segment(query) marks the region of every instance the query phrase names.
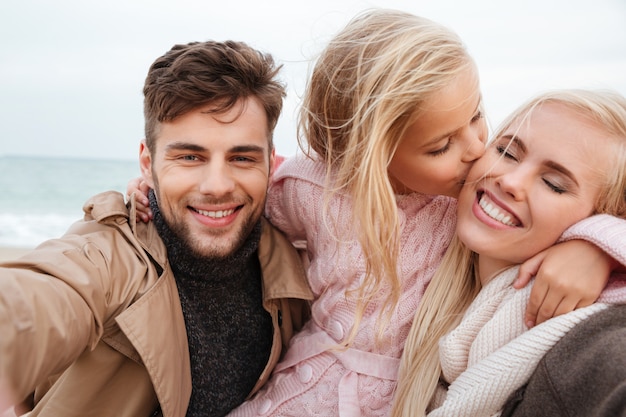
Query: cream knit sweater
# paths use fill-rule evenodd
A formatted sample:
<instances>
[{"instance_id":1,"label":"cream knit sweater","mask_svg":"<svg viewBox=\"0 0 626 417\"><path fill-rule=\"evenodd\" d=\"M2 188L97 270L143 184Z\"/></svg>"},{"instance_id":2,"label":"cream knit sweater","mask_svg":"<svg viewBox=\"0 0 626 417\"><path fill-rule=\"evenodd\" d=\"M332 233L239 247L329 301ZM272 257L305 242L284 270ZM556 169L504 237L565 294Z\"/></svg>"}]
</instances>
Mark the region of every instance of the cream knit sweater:
<instances>
[{"instance_id":1,"label":"cream knit sweater","mask_svg":"<svg viewBox=\"0 0 626 417\"><path fill-rule=\"evenodd\" d=\"M614 275L597 303L547 321L529 330L523 323L524 312L530 296L531 285L517 291L511 285L518 273L518 266L500 273L485 286L467 310L461 323L450 333L440 340L440 357L444 379L450 384L446 393L441 387L432 405L434 409L427 416L472 416L498 416L508 397L528 380L539 361L549 349L577 324L613 303L626 303L626 275ZM575 231L565 233L563 240L583 237L598 244L622 263L626 265L626 234L618 221L612 221L603 216L596 216L576 225Z\"/></svg>"}]
</instances>

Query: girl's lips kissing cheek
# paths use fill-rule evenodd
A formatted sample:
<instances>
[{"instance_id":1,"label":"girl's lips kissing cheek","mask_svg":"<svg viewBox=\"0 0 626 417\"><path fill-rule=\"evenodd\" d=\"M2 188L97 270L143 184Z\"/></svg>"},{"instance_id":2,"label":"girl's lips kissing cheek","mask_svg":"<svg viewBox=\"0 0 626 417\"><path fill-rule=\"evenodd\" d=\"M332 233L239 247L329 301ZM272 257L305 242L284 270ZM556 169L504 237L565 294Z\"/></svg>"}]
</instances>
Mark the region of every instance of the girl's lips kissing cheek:
<instances>
[{"instance_id":1,"label":"girl's lips kissing cheek","mask_svg":"<svg viewBox=\"0 0 626 417\"><path fill-rule=\"evenodd\" d=\"M477 204L474 205L474 211L477 216L480 219L489 224L497 226L517 227L521 226L521 223L517 217L492 200L484 191L482 191L477 193Z\"/></svg>"}]
</instances>

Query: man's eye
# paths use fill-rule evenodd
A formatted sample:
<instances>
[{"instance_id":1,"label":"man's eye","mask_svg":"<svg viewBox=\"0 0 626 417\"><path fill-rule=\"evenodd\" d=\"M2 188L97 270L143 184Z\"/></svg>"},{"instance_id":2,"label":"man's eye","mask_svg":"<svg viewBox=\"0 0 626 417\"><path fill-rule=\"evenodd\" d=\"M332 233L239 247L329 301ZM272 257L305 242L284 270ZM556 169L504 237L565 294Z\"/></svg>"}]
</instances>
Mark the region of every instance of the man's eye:
<instances>
[{"instance_id":1,"label":"man's eye","mask_svg":"<svg viewBox=\"0 0 626 417\"><path fill-rule=\"evenodd\" d=\"M180 158L186 161L194 161L198 160L198 157L194 155L185 155Z\"/></svg>"},{"instance_id":2,"label":"man's eye","mask_svg":"<svg viewBox=\"0 0 626 417\"><path fill-rule=\"evenodd\" d=\"M254 164L259 162L263 160L263 156L249 155L236 155L231 158L231 161L235 163L242 164Z\"/></svg>"}]
</instances>

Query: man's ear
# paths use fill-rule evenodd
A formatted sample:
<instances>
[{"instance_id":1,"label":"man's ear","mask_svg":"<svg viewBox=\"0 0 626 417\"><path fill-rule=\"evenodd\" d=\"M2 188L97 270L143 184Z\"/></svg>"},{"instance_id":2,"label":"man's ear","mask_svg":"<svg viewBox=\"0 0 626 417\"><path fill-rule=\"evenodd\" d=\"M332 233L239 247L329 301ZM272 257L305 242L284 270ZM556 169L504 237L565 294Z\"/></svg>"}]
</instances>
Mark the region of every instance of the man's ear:
<instances>
[{"instance_id":1,"label":"man's ear","mask_svg":"<svg viewBox=\"0 0 626 417\"><path fill-rule=\"evenodd\" d=\"M151 155L150 151L146 145L145 139L140 142L140 152L139 159L140 165L141 175L143 179L150 187L154 189L154 182L152 174L152 162Z\"/></svg>"},{"instance_id":2,"label":"man's ear","mask_svg":"<svg viewBox=\"0 0 626 417\"><path fill-rule=\"evenodd\" d=\"M278 166L279 161L277 159L275 153L275 148L272 148L272 149L269 156L269 179L270 177L270 180Z\"/></svg>"}]
</instances>

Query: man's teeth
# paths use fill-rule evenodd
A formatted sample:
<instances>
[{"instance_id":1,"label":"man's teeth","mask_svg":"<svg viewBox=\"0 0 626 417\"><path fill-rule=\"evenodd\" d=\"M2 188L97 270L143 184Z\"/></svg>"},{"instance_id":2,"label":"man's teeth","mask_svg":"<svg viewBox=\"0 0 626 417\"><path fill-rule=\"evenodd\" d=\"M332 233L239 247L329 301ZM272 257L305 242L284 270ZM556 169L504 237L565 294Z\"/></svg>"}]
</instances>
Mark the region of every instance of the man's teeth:
<instances>
[{"instance_id":1,"label":"man's teeth","mask_svg":"<svg viewBox=\"0 0 626 417\"><path fill-rule=\"evenodd\" d=\"M499 208L491 204L484 193L479 200L479 205L488 216L506 225L511 226L516 226L511 220L510 216L500 211Z\"/></svg>"},{"instance_id":2,"label":"man's teeth","mask_svg":"<svg viewBox=\"0 0 626 417\"><path fill-rule=\"evenodd\" d=\"M197 210L197 212L205 216L213 218L222 218L230 215L234 213L235 209L228 209L230 210L211 211L201 210Z\"/></svg>"}]
</instances>

